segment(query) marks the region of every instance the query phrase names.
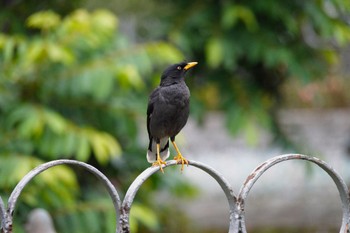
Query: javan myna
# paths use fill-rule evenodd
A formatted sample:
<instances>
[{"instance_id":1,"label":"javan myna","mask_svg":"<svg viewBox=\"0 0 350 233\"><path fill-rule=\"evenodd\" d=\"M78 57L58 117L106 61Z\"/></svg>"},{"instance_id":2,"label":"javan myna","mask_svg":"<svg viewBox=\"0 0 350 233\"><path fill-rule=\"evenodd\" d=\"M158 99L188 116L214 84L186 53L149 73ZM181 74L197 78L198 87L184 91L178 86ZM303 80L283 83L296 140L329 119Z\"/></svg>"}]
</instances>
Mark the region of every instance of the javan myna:
<instances>
[{"instance_id":1,"label":"javan myna","mask_svg":"<svg viewBox=\"0 0 350 233\"><path fill-rule=\"evenodd\" d=\"M189 114L189 104L190 92L184 80L185 75L188 70L197 64L197 62L182 62L182 63L171 65L164 71L161 77L160 85L150 94L147 111L147 127L149 138L149 145L147 153L147 160L155 166L159 166L161 171L163 172L162 164L166 164L165 161L169 156L169 137L177 153L177 155L173 159L182 164L181 171L183 170L184 164L188 164L188 162L181 154L175 142L175 137L186 124Z\"/></svg>"}]
</instances>

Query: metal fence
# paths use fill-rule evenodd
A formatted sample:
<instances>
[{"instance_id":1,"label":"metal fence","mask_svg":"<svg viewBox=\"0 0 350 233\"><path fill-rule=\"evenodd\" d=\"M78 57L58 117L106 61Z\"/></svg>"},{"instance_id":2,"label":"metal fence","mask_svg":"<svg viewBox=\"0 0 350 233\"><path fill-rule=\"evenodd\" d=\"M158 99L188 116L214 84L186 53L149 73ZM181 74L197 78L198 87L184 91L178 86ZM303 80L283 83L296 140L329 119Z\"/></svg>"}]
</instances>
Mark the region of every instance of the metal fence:
<instances>
[{"instance_id":1,"label":"metal fence","mask_svg":"<svg viewBox=\"0 0 350 233\"><path fill-rule=\"evenodd\" d=\"M288 154L271 158L260 165L247 177L244 183L241 187L238 195L235 195L230 184L219 172L207 165L196 161L189 160L189 165L196 167L204 171L216 180L225 194L229 205L229 233L246 233L245 206L247 198L251 189L260 176L271 167L281 162L289 160L305 160L314 163L324 170L332 179L336 185L338 190L342 205L342 223L340 229L340 233L350 233L349 227L350 225L350 201L348 188L341 176L331 167L323 161L317 158L298 154ZM159 171L159 167L150 167L143 171L133 182L130 186L125 196L123 201L121 201L119 194L108 178L102 173L94 167L85 163L73 160L56 160L41 165L30 171L15 187L8 200L6 209L3 201L0 196L0 213L2 233L12 233L13 217L17 201L23 189L35 176L52 167L64 164L82 167L94 174L104 185L108 191L115 208L117 225L116 233L125 233L130 232L129 221L130 210L135 196L142 185L150 176ZM169 161L164 167L177 165L175 161Z\"/></svg>"}]
</instances>

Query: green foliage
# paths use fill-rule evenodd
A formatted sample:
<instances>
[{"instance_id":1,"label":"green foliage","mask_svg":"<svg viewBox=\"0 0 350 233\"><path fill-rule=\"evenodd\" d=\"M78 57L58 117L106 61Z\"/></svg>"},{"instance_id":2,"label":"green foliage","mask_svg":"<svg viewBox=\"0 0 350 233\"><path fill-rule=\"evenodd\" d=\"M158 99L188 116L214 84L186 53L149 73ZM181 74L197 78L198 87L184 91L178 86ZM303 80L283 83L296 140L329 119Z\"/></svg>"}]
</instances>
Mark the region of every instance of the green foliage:
<instances>
[{"instance_id":1,"label":"green foliage","mask_svg":"<svg viewBox=\"0 0 350 233\"><path fill-rule=\"evenodd\" d=\"M27 23L29 27L36 28L40 30L46 30L57 27L60 23L60 16L55 13L51 11L42 11L44 12L39 12L33 15L28 18L28 23Z\"/></svg>"},{"instance_id":2,"label":"green foliage","mask_svg":"<svg viewBox=\"0 0 350 233\"><path fill-rule=\"evenodd\" d=\"M197 69L199 78L192 82L193 102L205 104L193 106L192 112L197 116L201 116L194 111L206 112L199 108L224 110L227 114L227 125L232 134L244 130L250 142L256 141L257 126L263 126L271 129L276 122L273 113L282 101L281 85L288 79L296 79L306 82L320 77L324 77L328 70L329 65L335 64L338 60L339 55L330 42L335 43L340 46L344 45L350 41L350 28L345 18L350 14L350 3L346 0L314 1L276 1L272 0L262 1L258 0L248 1L196 1L167 1L167 5L157 1L168 9L157 13L157 17L161 17L167 26L164 35L168 35L168 39L179 46L186 53L198 60L200 65ZM310 41L305 38L311 34L317 39ZM209 98L207 93L217 93Z\"/></svg>"},{"instance_id":3,"label":"green foliage","mask_svg":"<svg viewBox=\"0 0 350 233\"><path fill-rule=\"evenodd\" d=\"M81 9L69 13L78 1L50 1L39 3L29 0L12 3L15 7L0 10L1 31L0 40L0 176L9 178L0 180L0 195L5 198L15 185L29 170L46 161L61 158L70 158L88 162L96 166L110 177L123 190L147 164L143 156L145 148L140 149L137 139L137 122L144 117L148 92L159 80L160 69L169 63L176 62L184 58L180 51L163 40L131 45L118 29L118 20L110 11L96 10L91 12ZM200 63L194 71L196 79L187 79L191 89L191 114L200 120L208 109L224 110L227 116L227 129L234 134L242 130L248 141L253 144L258 140L257 131L260 127L275 127L275 111L282 101L281 85L288 79L295 79L299 82L306 82L324 75L329 65L339 62L337 51L329 45L334 42L341 46L350 41L350 30L344 19L350 12L350 1L345 0L315 1L258 1L159 1L118 1L114 6L124 13L131 9L141 15L136 26L141 28L142 40L164 38L176 45L186 54L186 59L194 59ZM22 203L17 212L24 216L29 209L40 205L51 211L61 232L113 232L114 217L112 206L96 182L78 170L63 166L49 170L35 178L21 196ZM192 186L180 183L169 170L167 183L156 177L143 186L142 194L137 197L150 206L151 191L161 187L180 196L185 192L196 195ZM154 209L137 203L133 209L132 230L147 228L151 231L161 231L162 226L156 221ZM318 39L310 42L304 39L306 28ZM25 19L30 14L39 9L56 9L38 12ZM16 231L21 232L20 221L15 226ZM14 34L5 32L28 32L25 34ZM145 12L151 14L144 21ZM137 6L142 6L137 12Z\"/></svg>"},{"instance_id":4,"label":"green foliage","mask_svg":"<svg viewBox=\"0 0 350 233\"><path fill-rule=\"evenodd\" d=\"M50 9L54 9L54 11L60 15L65 15L69 13L73 10L77 8L85 0L77 0L73 1L67 0L59 0L43 1L39 3L35 0L17 1L10 0L6 1L3 1L0 10L0 32L13 33L20 33L27 32L27 33L31 31L25 24L26 19L34 12L44 11Z\"/></svg>"},{"instance_id":5,"label":"green foliage","mask_svg":"<svg viewBox=\"0 0 350 233\"><path fill-rule=\"evenodd\" d=\"M159 228L159 223L155 214L153 210L143 205L141 205L137 203L133 203L133 206L131 210L130 217L131 217L130 224L130 228L131 232L138 232L139 226L139 222L147 228L154 232Z\"/></svg>"},{"instance_id":6,"label":"green foliage","mask_svg":"<svg viewBox=\"0 0 350 233\"><path fill-rule=\"evenodd\" d=\"M177 49L165 42L156 42L132 45L118 31L118 20L113 14L105 10L87 11L80 8L63 18L52 11L39 12L30 16L26 22L28 27L38 31L34 35L18 35L0 34L0 126L0 176L9 178L0 180L0 196L6 196L26 173L38 165L51 160L62 158L75 159L91 163L103 171L113 171L111 161L118 158L127 151L132 151L138 148L136 123L140 117L144 116L146 105L146 93L154 82L155 67L182 60L182 55ZM112 205L97 189L88 190L96 194L93 200L81 198L83 192L87 192L87 186L78 186L79 182L88 182L78 169L75 173L71 167L60 166L49 170L40 175L27 187L21 197L24 204L20 206L18 212L22 213L33 207L43 206L54 213L60 232L111 232L115 221ZM139 204L136 208L134 226L140 222L147 227L154 229L158 223L151 210ZM137 168L131 164L122 168L120 172L138 173ZM120 185L129 185L129 179L125 179ZM104 199L103 205L95 201ZM148 219L143 216L146 211ZM145 160L140 157L135 160ZM91 181L95 186L97 181Z\"/></svg>"},{"instance_id":7,"label":"green foliage","mask_svg":"<svg viewBox=\"0 0 350 233\"><path fill-rule=\"evenodd\" d=\"M103 198L99 198L95 196L92 200L88 199L83 202L76 203L71 206L66 206L65 208L61 208L59 212L55 213L55 221L60 227L62 232L76 232L80 233L85 232L111 232L115 231L115 221L116 217L113 208L111 208L111 204L109 199Z\"/></svg>"}]
</instances>

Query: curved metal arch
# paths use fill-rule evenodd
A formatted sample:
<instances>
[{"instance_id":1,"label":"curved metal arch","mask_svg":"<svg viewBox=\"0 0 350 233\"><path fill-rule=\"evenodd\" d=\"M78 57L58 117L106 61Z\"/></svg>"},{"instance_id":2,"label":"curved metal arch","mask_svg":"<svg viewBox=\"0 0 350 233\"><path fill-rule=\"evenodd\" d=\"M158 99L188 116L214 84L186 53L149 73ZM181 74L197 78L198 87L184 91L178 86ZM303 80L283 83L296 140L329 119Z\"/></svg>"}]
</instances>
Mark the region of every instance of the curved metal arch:
<instances>
[{"instance_id":1,"label":"curved metal arch","mask_svg":"<svg viewBox=\"0 0 350 233\"><path fill-rule=\"evenodd\" d=\"M244 231L242 232L246 232L244 214L244 209L245 201L250 191L254 184L260 177L264 173L270 168L278 163L290 160L305 160L314 163L323 169L332 179L336 185L341 199L343 214L342 219L342 223L340 231L341 233L345 232L349 232L350 220L350 199L348 187L342 178L333 168L323 161L317 158L299 154L287 154L274 157L266 161L256 168L247 178L243 185L242 185L238 195L237 204L238 209L239 213L242 217L242 224Z\"/></svg>"},{"instance_id":2,"label":"curved metal arch","mask_svg":"<svg viewBox=\"0 0 350 233\"><path fill-rule=\"evenodd\" d=\"M130 232L129 223L129 217L131 206L136 195L139 189L142 185L149 177L161 169L158 167L149 167L140 174L129 187L125 196L121 207L120 228L120 233ZM229 232L239 232L235 230L239 228L237 221L237 216L236 197L231 186L222 175L212 168L202 163L190 160L188 161L190 165L199 168L207 173L216 180L224 192L228 201L230 208L230 223ZM167 162L163 167L178 165L176 161L172 160Z\"/></svg>"},{"instance_id":3,"label":"curved metal arch","mask_svg":"<svg viewBox=\"0 0 350 233\"><path fill-rule=\"evenodd\" d=\"M3 228L5 228L5 232L12 232L12 220L15 207L19 196L26 185L36 176L46 170L52 167L60 165L71 165L78 166L84 168L90 172L94 175L103 183L109 194L112 199L113 204L116 212L116 222L118 222L118 215L120 218L120 209L121 203L119 195L117 191L113 185L107 177L101 172L96 168L86 163L74 160L62 159L60 160L56 160L45 163L38 166L25 175L21 180L16 186L12 192L8 200L8 206L7 211L5 215L5 222ZM118 224L117 226L116 232L118 232Z\"/></svg>"},{"instance_id":4,"label":"curved metal arch","mask_svg":"<svg viewBox=\"0 0 350 233\"><path fill-rule=\"evenodd\" d=\"M336 185L341 199L343 214L340 232L349 232L350 220L350 199L347 186L344 181L335 170L323 161L317 158L298 154L289 154L274 157L266 161L259 166L249 175L241 188L237 198L230 185L222 175L212 168L205 164L194 161L189 161L189 165L199 168L207 173L216 180L224 192L228 201L230 208L230 218L229 233L246 233L245 220L245 213L244 209L245 201L251 189L260 176L270 168L278 163L290 160L304 160L312 162L320 167L332 178ZM12 222L14 210L19 196L24 188L35 176L48 169L54 166L66 164L67 165L76 165L84 168L92 173L104 184L112 199L117 216L117 223L116 232L123 233L130 232L129 225L129 216L132 203L140 187L148 178L159 170L159 167L150 167L143 171L134 181L130 186L125 196L123 203L121 204L118 192L106 176L93 166L79 161L62 159L53 161L40 165L29 172L17 185L11 194L8 203L8 207L6 211L3 201L0 196L0 217L2 229L0 229L3 233L12 233ZM176 161L172 160L162 167L177 165Z\"/></svg>"}]
</instances>

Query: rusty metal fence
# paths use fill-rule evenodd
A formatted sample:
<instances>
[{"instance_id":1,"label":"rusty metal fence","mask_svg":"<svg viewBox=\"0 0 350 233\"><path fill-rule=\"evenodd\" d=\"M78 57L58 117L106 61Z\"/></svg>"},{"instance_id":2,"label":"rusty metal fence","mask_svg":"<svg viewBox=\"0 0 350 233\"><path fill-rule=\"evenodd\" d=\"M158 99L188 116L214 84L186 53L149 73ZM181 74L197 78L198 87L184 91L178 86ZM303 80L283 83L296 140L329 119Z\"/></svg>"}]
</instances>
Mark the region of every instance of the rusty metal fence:
<instances>
[{"instance_id":1,"label":"rusty metal fence","mask_svg":"<svg viewBox=\"0 0 350 233\"><path fill-rule=\"evenodd\" d=\"M255 183L263 173L276 164L289 160L303 160L311 162L317 165L325 171L333 180L338 190L342 205L342 223L340 229L340 233L350 233L349 227L350 225L350 201L348 188L341 176L331 167L323 161L317 158L298 154L287 154L274 157L266 161L260 165L249 175L240 189L238 196L234 193L232 188L228 181L214 169L207 165L196 161L189 160L189 165L201 169L216 180L225 194L229 205L229 233L246 233L245 206L247 198L251 189ZM13 217L17 201L23 189L35 176L52 167L64 164L82 167L93 174L103 183L111 198L115 209L117 225L116 233L125 233L130 232L129 221L129 216L133 201L135 196L142 185L150 176L159 171L159 167L150 167L143 171L133 182L130 186L125 196L123 201L121 201L119 194L108 178L93 166L85 163L73 160L63 160L50 161L35 168L26 175L16 186L8 199L6 208L1 196L0 199L1 233L12 233ZM169 161L164 167L172 166L176 165L176 161Z\"/></svg>"}]
</instances>

